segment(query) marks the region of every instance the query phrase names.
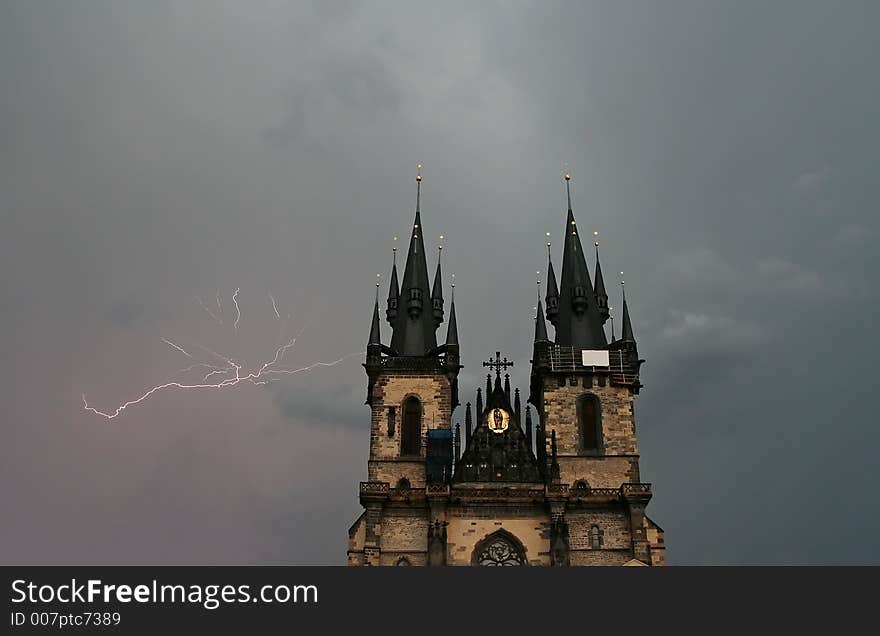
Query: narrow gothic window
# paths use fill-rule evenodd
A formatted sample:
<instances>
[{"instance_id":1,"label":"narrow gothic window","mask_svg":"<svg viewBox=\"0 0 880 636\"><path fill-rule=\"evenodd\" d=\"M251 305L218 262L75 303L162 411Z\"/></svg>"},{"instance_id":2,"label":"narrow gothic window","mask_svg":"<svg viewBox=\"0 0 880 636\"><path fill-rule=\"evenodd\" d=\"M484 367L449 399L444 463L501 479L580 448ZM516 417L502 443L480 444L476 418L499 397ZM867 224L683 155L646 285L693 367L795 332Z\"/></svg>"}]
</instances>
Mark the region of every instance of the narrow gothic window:
<instances>
[{"instance_id":1,"label":"narrow gothic window","mask_svg":"<svg viewBox=\"0 0 880 636\"><path fill-rule=\"evenodd\" d=\"M402 430L401 455L408 456L416 456L420 455L421 447L421 405L418 399L412 396L407 398L404 404Z\"/></svg>"},{"instance_id":2,"label":"narrow gothic window","mask_svg":"<svg viewBox=\"0 0 880 636\"><path fill-rule=\"evenodd\" d=\"M590 543L592 549L601 549L601 534L598 525L592 525L590 531Z\"/></svg>"},{"instance_id":3,"label":"narrow gothic window","mask_svg":"<svg viewBox=\"0 0 880 636\"><path fill-rule=\"evenodd\" d=\"M595 451L599 449L600 439L601 421L598 401L593 395L587 395L578 400L578 414L581 446L581 450L586 451Z\"/></svg>"},{"instance_id":4,"label":"narrow gothic window","mask_svg":"<svg viewBox=\"0 0 880 636\"><path fill-rule=\"evenodd\" d=\"M395 433L396 417L396 408L392 406L388 408L387 421L387 434L389 437L393 437Z\"/></svg>"}]
</instances>

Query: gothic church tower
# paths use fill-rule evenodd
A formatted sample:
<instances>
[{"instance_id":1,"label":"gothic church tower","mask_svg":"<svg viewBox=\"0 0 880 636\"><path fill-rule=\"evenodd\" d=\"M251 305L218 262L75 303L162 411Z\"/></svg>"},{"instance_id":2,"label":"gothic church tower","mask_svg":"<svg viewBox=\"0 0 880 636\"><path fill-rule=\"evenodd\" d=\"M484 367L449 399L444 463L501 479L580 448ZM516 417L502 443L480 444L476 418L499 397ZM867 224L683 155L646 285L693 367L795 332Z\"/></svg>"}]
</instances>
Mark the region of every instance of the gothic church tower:
<instances>
[{"instance_id":1,"label":"gothic church tower","mask_svg":"<svg viewBox=\"0 0 880 636\"><path fill-rule=\"evenodd\" d=\"M625 297L623 301L621 338L607 340L604 327L611 314L596 247L595 274L591 281L569 195L560 284L549 262L546 298L548 319L555 328L555 340L550 340L540 298L537 306L529 399L537 414L534 429L529 403L523 412L518 388L512 394L508 375L500 375L512 364L497 354L483 365L496 372L487 376L485 394L477 388L475 416L470 402L466 405L464 439L459 424L452 425L452 414L458 403L459 348L454 298L451 302L445 343L438 346L435 333L445 317L439 256L433 285L430 289L421 219L419 174L416 209L402 283L398 285L396 251L385 315L392 328L391 345L382 345L378 294L374 307L365 367L368 377L367 403L371 409L368 480L359 484L363 512L349 530L349 565L663 565L664 557L663 531L644 514L651 495L651 484L641 482L632 401L640 389L638 353Z\"/></svg>"}]
</instances>

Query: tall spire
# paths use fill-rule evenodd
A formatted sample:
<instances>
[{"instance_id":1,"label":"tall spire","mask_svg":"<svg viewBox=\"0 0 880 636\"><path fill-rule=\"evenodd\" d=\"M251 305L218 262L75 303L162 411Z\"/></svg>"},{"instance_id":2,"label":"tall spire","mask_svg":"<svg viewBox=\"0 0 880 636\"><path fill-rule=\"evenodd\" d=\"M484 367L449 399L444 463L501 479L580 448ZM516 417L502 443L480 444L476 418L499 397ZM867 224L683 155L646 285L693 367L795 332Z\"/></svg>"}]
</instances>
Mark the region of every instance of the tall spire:
<instances>
[{"instance_id":1,"label":"tall spire","mask_svg":"<svg viewBox=\"0 0 880 636\"><path fill-rule=\"evenodd\" d=\"M541 300L539 298L536 313L535 342L540 342L549 341Z\"/></svg>"},{"instance_id":2,"label":"tall spire","mask_svg":"<svg viewBox=\"0 0 880 636\"><path fill-rule=\"evenodd\" d=\"M621 338L622 341L635 343L635 340L631 323L625 292L625 282L621 279L621 288L623 299L622 331Z\"/></svg>"},{"instance_id":3,"label":"tall spire","mask_svg":"<svg viewBox=\"0 0 880 636\"><path fill-rule=\"evenodd\" d=\"M595 239L594 243L595 247L596 260L594 286L594 292L600 317L603 325L607 321L609 316L608 299L608 295L606 291L600 263L599 258L599 247L598 232L594 232Z\"/></svg>"},{"instance_id":4,"label":"tall spire","mask_svg":"<svg viewBox=\"0 0 880 636\"><path fill-rule=\"evenodd\" d=\"M446 343L447 347L452 345L457 346L459 345L458 339L454 292L455 288L454 276L453 274L452 291L452 297L451 301L449 321L448 320ZM438 264L438 274L439 272L439 262Z\"/></svg>"},{"instance_id":5,"label":"tall spire","mask_svg":"<svg viewBox=\"0 0 880 636\"><path fill-rule=\"evenodd\" d=\"M478 386L477 391L477 397L476 402L477 416L480 417L483 411L483 399L481 390Z\"/></svg>"},{"instance_id":6,"label":"tall spire","mask_svg":"<svg viewBox=\"0 0 880 636\"><path fill-rule=\"evenodd\" d=\"M543 309L541 301L540 284L540 278L537 282L538 286L538 290L535 321L535 335L534 342L543 342L548 341L547 329L544 317Z\"/></svg>"},{"instance_id":7,"label":"tall spire","mask_svg":"<svg viewBox=\"0 0 880 636\"><path fill-rule=\"evenodd\" d=\"M377 273L376 290L376 295L368 345L381 345L381 337L379 311L378 295L379 287L379 276Z\"/></svg>"},{"instance_id":8,"label":"tall spire","mask_svg":"<svg viewBox=\"0 0 880 636\"><path fill-rule=\"evenodd\" d=\"M401 287L402 296L400 300L402 305L399 309L392 324L393 328L391 348L402 356L423 356L436 348L436 331L437 325L433 313L426 304L431 295L424 243L424 234L420 214L420 186L422 178L419 170L416 177L417 185L417 202L415 216Z\"/></svg>"},{"instance_id":9,"label":"tall spire","mask_svg":"<svg viewBox=\"0 0 880 636\"><path fill-rule=\"evenodd\" d=\"M472 432L472 417L471 404L469 401L466 405L465 420L465 446L469 445Z\"/></svg>"},{"instance_id":10,"label":"tall spire","mask_svg":"<svg viewBox=\"0 0 880 636\"><path fill-rule=\"evenodd\" d=\"M511 388L509 374L505 374L504 385L504 392L509 403L511 399Z\"/></svg>"},{"instance_id":11,"label":"tall spire","mask_svg":"<svg viewBox=\"0 0 880 636\"><path fill-rule=\"evenodd\" d=\"M559 313L555 323L556 329L556 344L581 350L588 349L604 349L607 343L591 282L573 211L569 205L566 223L562 270L559 300ZM570 204L570 173L565 173L565 181Z\"/></svg>"},{"instance_id":12,"label":"tall spire","mask_svg":"<svg viewBox=\"0 0 880 636\"><path fill-rule=\"evenodd\" d=\"M442 244L438 246L438 259L431 297L432 301L432 313L437 327L442 323L444 314L444 302L442 292L442 284L441 263L442 251L443 247ZM445 238L441 234L440 238L441 242Z\"/></svg>"},{"instance_id":13,"label":"tall spire","mask_svg":"<svg viewBox=\"0 0 880 636\"><path fill-rule=\"evenodd\" d=\"M394 236L393 263L390 279L389 292L387 300L386 318L389 323L393 325L398 312L398 308L400 292L396 265L397 243L398 237Z\"/></svg>"},{"instance_id":14,"label":"tall spire","mask_svg":"<svg viewBox=\"0 0 880 636\"><path fill-rule=\"evenodd\" d=\"M555 327L557 323L558 311L558 302L559 292L556 277L553 266L551 248L551 243L548 239L547 245L548 257L547 280L547 293L545 299L547 303L547 318ZM546 235L550 236L549 231Z\"/></svg>"}]
</instances>

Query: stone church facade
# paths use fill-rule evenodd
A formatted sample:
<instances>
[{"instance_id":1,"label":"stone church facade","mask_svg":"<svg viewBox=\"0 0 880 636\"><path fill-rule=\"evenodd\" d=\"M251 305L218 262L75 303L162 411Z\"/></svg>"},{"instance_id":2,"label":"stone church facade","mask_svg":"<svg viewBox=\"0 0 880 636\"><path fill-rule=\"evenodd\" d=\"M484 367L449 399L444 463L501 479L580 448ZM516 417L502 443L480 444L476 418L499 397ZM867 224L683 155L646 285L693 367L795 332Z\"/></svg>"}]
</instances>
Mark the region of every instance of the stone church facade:
<instances>
[{"instance_id":1,"label":"stone church facade","mask_svg":"<svg viewBox=\"0 0 880 636\"><path fill-rule=\"evenodd\" d=\"M445 342L438 344L436 334L445 317L440 260L430 287L418 194L416 210L402 281L398 279L395 256L385 314L393 332L389 345L382 344L378 298L374 308L365 366L368 379L367 402L371 410L367 481L360 482L359 497L364 510L349 530L348 563L354 566L456 566L460 565L513 566L664 565L664 531L645 514L652 495L651 485L641 480L633 403L640 389L639 370L641 364L625 297L623 301L620 338L607 338L604 325L611 315L596 246L594 275L590 277L569 195L561 274L558 284L550 258L544 302L537 300L529 393L524 410L519 389L512 391L506 369L512 365L498 353L484 364L490 371L485 384L464 407L464 430L452 420L459 403L458 375L461 368L454 294L450 303ZM553 340L548 336L547 320L555 327Z\"/></svg>"}]
</instances>

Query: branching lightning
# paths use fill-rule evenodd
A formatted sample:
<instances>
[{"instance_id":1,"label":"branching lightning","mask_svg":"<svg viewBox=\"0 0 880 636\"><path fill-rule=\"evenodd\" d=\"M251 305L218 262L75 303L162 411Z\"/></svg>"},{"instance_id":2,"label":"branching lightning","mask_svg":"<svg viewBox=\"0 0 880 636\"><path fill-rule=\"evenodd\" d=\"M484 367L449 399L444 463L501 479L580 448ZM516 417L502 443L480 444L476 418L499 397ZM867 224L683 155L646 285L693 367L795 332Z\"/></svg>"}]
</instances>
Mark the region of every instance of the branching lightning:
<instances>
[{"instance_id":1,"label":"branching lightning","mask_svg":"<svg viewBox=\"0 0 880 636\"><path fill-rule=\"evenodd\" d=\"M305 373L317 368L333 367L352 357L365 354L362 350L344 355L329 362L321 361L295 368L290 368L281 366L285 356L303 333L304 327L299 330L296 336L277 346L272 357L247 372L237 360L194 342L196 347L214 361L209 363L202 357L197 357L179 345L166 338L161 338L162 342L189 358L199 361L177 371L164 383L151 387L138 397L123 403L111 411L102 411L90 405L85 394L82 394L83 408L87 411L108 419L114 419L121 415L127 408L140 404L159 392L175 389L182 390L222 389L233 387L245 381L257 386L263 386L287 376ZM236 331L242 315L237 300L240 288L236 288L233 299L236 310L236 317L233 327ZM179 376L191 374L199 369L200 379L191 381L175 380ZM197 297L199 304L219 324L223 324L218 314L213 312ZM270 292L269 296L277 319L281 318L274 298ZM218 313L222 312L219 290L216 297L218 309ZM284 319L282 327L287 323Z\"/></svg>"}]
</instances>

